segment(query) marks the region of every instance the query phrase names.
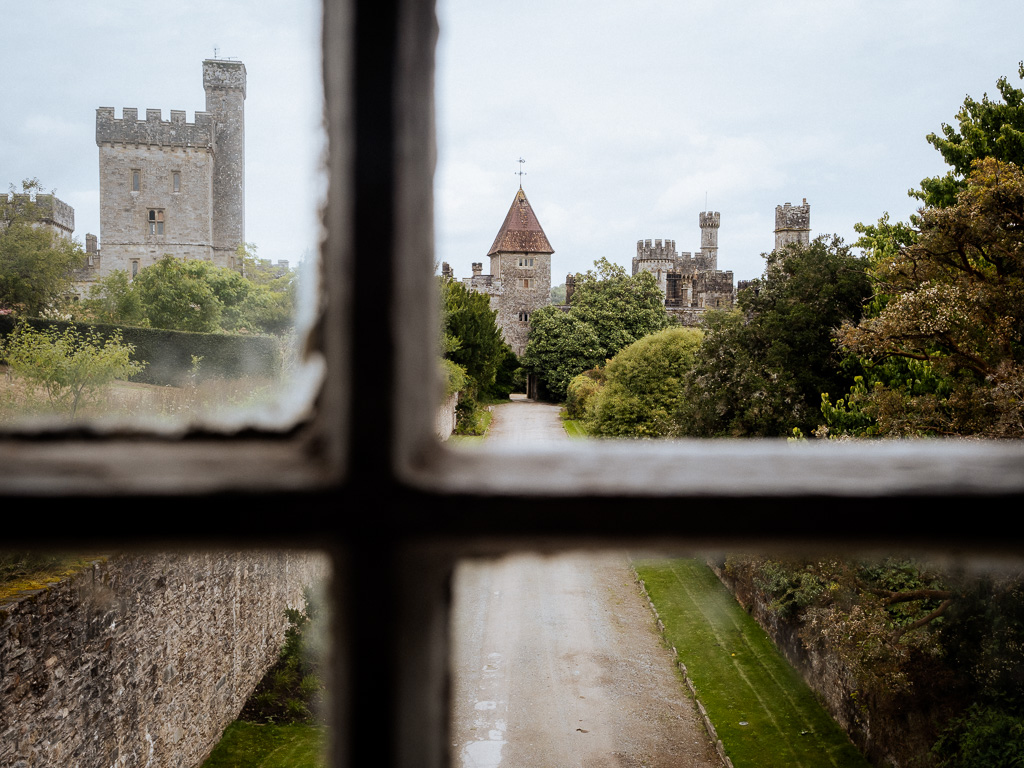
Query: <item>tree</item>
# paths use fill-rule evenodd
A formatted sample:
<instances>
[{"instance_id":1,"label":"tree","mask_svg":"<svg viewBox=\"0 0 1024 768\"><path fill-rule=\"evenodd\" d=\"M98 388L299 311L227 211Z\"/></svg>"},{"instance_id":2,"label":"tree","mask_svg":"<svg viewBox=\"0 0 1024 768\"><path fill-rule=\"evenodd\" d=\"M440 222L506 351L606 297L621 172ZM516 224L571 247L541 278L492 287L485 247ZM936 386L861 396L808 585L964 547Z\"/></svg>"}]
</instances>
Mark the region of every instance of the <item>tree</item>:
<instances>
[{"instance_id":1,"label":"tree","mask_svg":"<svg viewBox=\"0 0 1024 768\"><path fill-rule=\"evenodd\" d=\"M200 261L184 261L167 255L155 264L141 270L133 281L133 289L137 293L152 327L161 329L211 333L219 330L223 306L208 278L213 265Z\"/></svg>"},{"instance_id":2,"label":"tree","mask_svg":"<svg viewBox=\"0 0 1024 768\"><path fill-rule=\"evenodd\" d=\"M847 321L839 335L844 347L878 364L898 360L924 362L941 380L942 388L918 394L881 381L862 397L877 417L884 416L882 434L980 434L996 436L1024 436L1024 190L1024 170L993 158L979 160L953 206L924 209L916 241L872 266L872 275L881 292L891 297L879 313L856 324Z\"/></svg>"},{"instance_id":3,"label":"tree","mask_svg":"<svg viewBox=\"0 0 1024 768\"><path fill-rule=\"evenodd\" d=\"M581 372L605 362L603 347L592 325L579 318L571 310L567 313L553 306L547 306L532 313L529 341L521 361L524 370L538 375L542 398L564 401L570 380Z\"/></svg>"},{"instance_id":4,"label":"tree","mask_svg":"<svg viewBox=\"0 0 1024 768\"><path fill-rule=\"evenodd\" d=\"M294 325L299 276L297 269L284 269L270 264L269 260L257 259L257 246L253 243L243 243L238 246L237 253L242 269L242 275L256 287L248 302L249 308L245 321L250 325L257 327L268 333L284 333L291 329Z\"/></svg>"},{"instance_id":5,"label":"tree","mask_svg":"<svg viewBox=\"0 0 1024 768\"><path fill-rule=\"evenodd\" d=\"M927 136L928 142L935 146L952 169L943 176L924 179L921 184L922 190L911 193L925 202L927 206L944 207L954 205L958 195L966 186L966 181L976 160L989 157L1024 167L1024 91L1011 86L1004 76L996 82L1002 101L991 101L986 93L979 102L968 96L956 117L959 131L947 124L941 125L942 136L932 133ZM1024 61L1018 68L1019 77L1024 79Z\"/></svg>"},{"instance_id":6,"label":"tree","mask_svg":"<svg viewBox=\"0 0 1024 768\"><path fill-rule=\"evenodd\" d=\"M116 270L89 287L89 297L80 302L77 315L99 323L149 327L149 320L139 294L125 270Z\"/></svg>"},{"instance_id":7,"label":"tree","mask_svg":"<svg viewBox=\"0 0 1024 768\"><path fill-rule=\"evenodd\" d=\"M522 359L523 369L537 375L544 395L559 400L564 400L569 381L576 375L605 361L630 344L670 325L664 307L664 299L654 277L646 272L629 277L623 268L603 258L595 262L595 269L576 275L574 291L568 313L563 313L555 307L547 307L532 314L530 337Z\"/></svg>"},{"instance_id":8,"label":"tree","mask_svg":"<svg viewBox=\"0 0 1024 768\"><path fill-rule=\"evenodd\" d=\"M127 325L144 325L171 330L238 333L254 332L279 333L287 331L293 323L294 275L290 270L284 275L271 274L271 270L250 269L256 280L245 277L237 270L215 266L205 261L185 261L166 256L155 264L142 270L130 283L125 272L119 270L104 278L91 289L89 299L82 303L82 314L92 320Z\"/></svg>"},{"instance_id":9,"label":"tree","mask_svg":"<svg viewBox=\"0 0 1024 768\"><path fill-rule=\"evenodd\" d=\"M682 391L682 382L692 367L703 336L699 329L675 327L646 336L622 350L609 361L604 370L605 384L591 402L588 426L593 434L605 436L636 437L657 437L671 434L675 427L673 420Z\"/></svg>"},{"instance_id":10,"label":"tree","mask_svg":"<svg viewBox=\"0 0 1024 768\"><path fill-rule=\"evenodd\" d=\"M70 292L73 270L84 265L86 257L80 245L44 226L38 225L41 212L34 198L43 191L38 179L23 180L21 193L17 193L14 186L10 186L10 197L0 194L0 308L7 308L28 316L40 316Z\"/></svg>"},{"instance_id":11,"label":"tree","mask_svg":"<svg viewBox=\"0 0 1024 768\"><path fill-rule=\"evenodd\" d=\"M14 374L44 388L50 404L56 409L66 411L73 420L82 405L97 398L105 386L116 379L128 379L142 371L146 364L131 360L135 345L123 343L119 331L104 339L94 329L81 334L72 326L61 331L52 326L43 331L36 331L22 321L0 346L0 353Z\"/></svg>"},{"instance_id":12,"label":"tree","mask_svg":"<svg viewBox=\"0 0 1024 768\"><path fill-rule=\"evenodd\" d=\"M677 419L680 434L696 436L783 436L795 429L810 430L817 424L822 392L845 390L850 379L834 341L835 330L846 320L859 320L864 300L870 295L865 259L855 256L839 237L818 237L807 246L794 245L768 255L764 275L739 295L739 311L708 314L704 326L706 334L694 367L687 377Z\"/></svg>"},{"instance_id":13,"label":"tree","mask_svg":"<svg viewBox=\"0 0 1024 768\"><path fill-rule=\"evenodd\" d=\"M624 268L603 258L595 262L596 269L577 275L570 310L574 317L590 325L597 337L605 358L610 358L622 349L643 337L667 327L670 323L664 308L664 298L653 275L645 271L633 276L627 275Z\"/></svg>"},{"instance_id":14,"label":"tree","mask_svg":"<svg viewBox=\"0 0 1024 768\"><path fill-rule=\"evenodd\" d=\"M447 339L445 357L463 368L473 383L473 396L508 396L506 377L503 373L510 365L515 368L517 363L515 355L504 341L496 322L496 312L490 308L490 300L487 295L471 290L461 283L440 277L443 313L443 336ZM498 388L499 377L503 381Z\"/></svg>"}]
</instances>

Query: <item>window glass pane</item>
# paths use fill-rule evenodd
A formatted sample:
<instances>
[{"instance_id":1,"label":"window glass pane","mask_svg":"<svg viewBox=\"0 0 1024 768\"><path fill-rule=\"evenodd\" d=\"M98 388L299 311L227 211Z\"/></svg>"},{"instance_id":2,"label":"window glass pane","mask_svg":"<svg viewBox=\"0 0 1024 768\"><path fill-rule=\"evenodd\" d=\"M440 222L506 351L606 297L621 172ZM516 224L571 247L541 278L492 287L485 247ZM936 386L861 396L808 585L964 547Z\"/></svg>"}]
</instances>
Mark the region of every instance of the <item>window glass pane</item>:
<instances>
[{"instance_id":1,"label":"window glass pane","mask_svg":"<svg viewBox=\"0 0 1024 768\"><path fill-rule=\"evenodd\" d=\"M979 566L975 563L916 555L692 553L682 557L579 552L547 557L529 554L460 562L454 578L451 727L453 768L525 764L722 765L713 745L717 739L735 764L791 765L828 763L864 768L882 758L911 761L922 754L957 755L969 739L973 749L1012 750L1010 733L1019 720L1019 644L1024 638L1021 561Z\"/></svg>"},{"instance_id":2,"label":"window glass pane","mask_svg":"<svg viewBox=\"0 0 1024 768\"><path fill-rule=\"evenodd\" d=\"M0 299L0 336L10 337L23 318L33 323L12 336L17 350L0 399L0 425L76 420L168 424L288 423L307 410L320 368L299 358L300 340L317 306L318 212L325 186L320 166L324 147L320 63L320 2L272 0L255 9L238 2L187 0L172 10L109 5L97 14L73 3L58 2L60 9L28 6L6 15L0 39L15 58L0 124L0 163L19 194L25 179L28 205L18 215L27 227L45 221L34 235L59 257L35 266L30 292L10 288ZM27 348L34 343L65 362L73 353L109 355L108 380L86 386L82 399L52 392ZM98 324L120 326L120 345L107 329L90 343L90 328ZM9 228L0 229L0 251L9 252L18 246ZM137 33L142 28L160 29L159 51ZM206 334L159 337L152 329ZM44 29L49 56L35 57ZM71 333L54 321L78 322ZM73 89L64 88L69 70L75 73ZM72 55L84 45L92 52L85 58ZM16 198L0 202L9 214Z\"/></svg>"},{"instance_id":3,"label":"window glass pane","mask_svg":"<svg viewBox=\"0 0 1024 768\"><path fill-rule=\"evenodd\" d=\"M997 82L1010 103L1021 97L1017 61L1004 54L1013 47L1013 31L1000 16L979 17L965 8L938 19L907 45L875 47L875 17L863 9L820 6L800 14L779 14L774 7L701 8L650 2L634 12L611 3L533 2L512 6L441 0L437 82L438 141L436 259L456 281L487 295L507 342L521 356L546 304L566 305L562 285L603 259L604 269L655 281L665 315L696 329L715 314L719 339L742 323L717 311L736 308L740 286L766 275L765 253L834 233L850 244L861 236L857 225L910 220L922 203L906 191L950 169L927 135L955 130L966 92L978 104ZM679 434L781 436L826 426L820 397L827 392L832 403L848 394L863 371L840 366L833 330L856 320L883 283L864 281L849 294L848 311L828 313L818 307L841 281L839 277L799 296L785 295L786 306L809 315L815 342L790 337L804 327L782 308L766 342L781 364L738 347L703 347L695 357L707 386L726 381L693 407L705 409L679 426ZM984 364L937 344L937 368L950 356L956 369L940 381L922 379L912 357L903 358L904 370L876 375L892 389L917 381L907 399L921 397L918 434L970 433L982 408L1001 414L977 434L1021 437L1019 399L1001 393L1020 389L1018 352L983 353ZM599 348L592 353L579 323L551 321L548 358L526 366L553 374L551 398L564 402L568 376L604 366L625 344L656 329L651 323L597 336ZM957 46L965 33L998 43L952 76L941 68L893 84L891 72L915 72L931 51ZM989 312L987 299L972 304L971 323L978 320L996 350L1003 325L1022 325L1011 293L1001 290L1002 311ZM959 376L972 369L978 397L944 422L928 413L935 398L946 406L967 388ZM897 329L853 363L865 367L900 345L901 316L888 318ZM942 282L953 293L974 291L970 266L962 282ZM507 38L514 55L493 55L493 40ZM1024 10L1001 2L1010 18L1024 21ZM893 22L914 26L913 12L903 9ZM870 401L878 411L894 405L899 391L888 402ZM532 313L527 333L518 319L525 309ZM720 359L739 361L733 370L721 371ZM984 271L994 275L1003 269L988 260ZM917 325L927 327L930 315L922 308ZM857 248L848 257L866 270ZM534 253L542 231L547 251ZM905 423L894 417L893 435Z\"/></svg>"}]
</instances>

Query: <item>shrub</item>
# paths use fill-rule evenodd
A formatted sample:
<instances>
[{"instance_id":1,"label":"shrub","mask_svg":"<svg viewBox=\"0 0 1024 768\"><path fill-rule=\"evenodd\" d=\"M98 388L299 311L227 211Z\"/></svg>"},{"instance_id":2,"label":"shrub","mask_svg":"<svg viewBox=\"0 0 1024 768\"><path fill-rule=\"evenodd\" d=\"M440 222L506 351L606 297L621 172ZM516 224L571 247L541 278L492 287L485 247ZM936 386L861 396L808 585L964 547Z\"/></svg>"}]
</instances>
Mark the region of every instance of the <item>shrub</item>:
<instances>
[{"instance_id":1,"label":"shrub","mask_svg":"<svg viewBox=\"0 0 1024 768\"><path fill-rule=\"evenodd\" d=\"M70 325L62 331L52 326L42 331L38 331L21 322L4 341L0 351L13 373L45 389L51 406L56 410L68 412L73 419L79 407L89 401L97 399L104 388L115 379L128 379L141 372L147 363L133 361L134 346L123 342L119 330L104 338L94 328L82 333Z\"/></svg>"},{"instance_id":2,"label":"shrub","mask_svg":"<svg viewBox=\"0 0 1024 768\"><path fill-rule=\"evenodd\" d=\"M654 437L672 434L674 427L673 417L681 398L683 377L691 370L703 336L699 329L674 327L647 336L625 348L609 361L605 369L605 386L593 397L592 414L587 424L594 434L607 436Z\"/></svg>"},{"instance_id":3,"label":"shrub","mask_svg":"<svg viewBox=\"0 0 1024 768\"><path fill-rule=\"evenodd\" d=\"M567 416L572 419L581 419L587 417L592 407L595 396L601 391L604 381L603 369L593 368L576 376L571 379L567 388L566 399L566 406Z\"/></svg>"}]
</instances>

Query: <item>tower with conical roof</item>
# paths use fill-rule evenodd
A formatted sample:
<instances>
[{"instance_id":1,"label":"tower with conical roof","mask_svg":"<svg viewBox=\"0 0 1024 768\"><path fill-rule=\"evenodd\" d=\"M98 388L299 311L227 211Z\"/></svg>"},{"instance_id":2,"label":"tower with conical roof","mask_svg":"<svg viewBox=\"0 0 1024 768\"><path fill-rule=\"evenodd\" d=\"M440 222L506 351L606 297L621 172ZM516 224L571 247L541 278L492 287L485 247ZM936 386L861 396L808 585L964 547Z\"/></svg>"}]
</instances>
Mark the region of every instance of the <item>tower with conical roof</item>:
<instances>
[{"instance_id":1,"label":"tower with conical roof","mask_svg":"<svg viewBox=\"0 0 1024 768\"><path fill-rule=\"evenodd\" d=\"M497 321L506 341L519 356L525 351L530 325L530 315L536 310L550 304L551 274L551 257L554 252L521 186L488 254L490 261L490 272L497 284L492 295L492 305L498 312Z\"/></svg>"}]
</instances>

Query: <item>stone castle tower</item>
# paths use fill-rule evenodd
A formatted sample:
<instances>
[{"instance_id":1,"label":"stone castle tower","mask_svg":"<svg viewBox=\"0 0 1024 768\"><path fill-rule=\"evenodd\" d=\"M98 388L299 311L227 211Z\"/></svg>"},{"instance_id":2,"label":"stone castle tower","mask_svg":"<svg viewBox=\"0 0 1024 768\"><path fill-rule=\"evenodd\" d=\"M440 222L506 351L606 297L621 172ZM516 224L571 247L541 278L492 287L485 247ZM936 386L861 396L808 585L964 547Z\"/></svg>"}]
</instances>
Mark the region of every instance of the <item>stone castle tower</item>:
<instances>
[{"instance_id":1,"label":"stone castle tower","mask_svg":"<svg viewBox=\"0 0 1024 768\"><path fill-rule=\"evenodd\" d=\"M120 119L115 118L113 107L98 107L96 117L96 141L99 148L100 188L100 251L97 258L100 277L122 268L133 276L167 254L181 259L203 259L223 267L234 267L237 246L244 241L244 102L246 95L246 69L240 61L204 60L203 81L206 94L206 111L196 112L194 123L187 123L184 111L170 110L170 121L163 121L160 109L147 109L145 119L140 121L135 108L124 108Z\"/></svg>"},{"instance_id":2,"label":"stone castle tower","mask_svg":"<svg viewBox=\"0 0 1024 768\"><path fill-rule=\"evenodd\" d=\"M791 243L795 243L805 246L809 245L810 239L810 207L805 197L800 206L792 206L789 202L776 207L775 220L775 250L781 250Z\"/></svg>"},{"instance_id":3,"label":"stone castle tower","mask_svg":"<svg viewBox=\"0 0 1024 768\"><path fill-rule=\"evenodd\" d=\"M677 253L675 240L648 239L637 241L637 252L632 261L632 275L644 270L654 275L665 297L666 311L685 325L699 324L702 313L711 308L732 308L734 299L733 272L718 270L718 235L721 219L719 212L706 211L699 214L699 223L701 231L701 251Z\"/></svg>"},{"instance_id":4,"label":"stone castle tower","mask_svg":"<svg viewBox=\"0 0 1024 768\"><path fill-rule=\"evenodd\" d=\"M551 276L551 257L554 252L521 186L488 253L490 261L490 274L482 274L483 265L481 261L472 265L473 276L462 280L470 289L490 295L490 308L497 312L496 320L505 340L517 355L522 355L526 348L530 327L530 316L535 310L550 304ZM444 263L442 273L450 275L451 269Z\"/></svg>"}]
</instances>

